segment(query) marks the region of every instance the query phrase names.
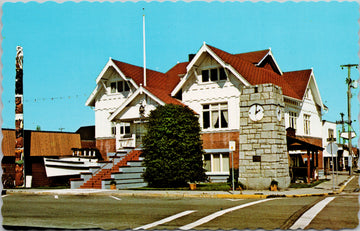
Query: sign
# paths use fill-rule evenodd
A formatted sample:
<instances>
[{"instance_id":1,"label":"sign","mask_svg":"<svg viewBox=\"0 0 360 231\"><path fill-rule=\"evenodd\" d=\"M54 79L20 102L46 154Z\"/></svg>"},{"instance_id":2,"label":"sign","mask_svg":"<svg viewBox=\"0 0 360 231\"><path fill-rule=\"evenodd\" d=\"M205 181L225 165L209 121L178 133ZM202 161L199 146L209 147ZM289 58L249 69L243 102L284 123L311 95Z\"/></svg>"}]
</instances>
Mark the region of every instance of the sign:
<instances>
[{"instance_id":1,"label":"sign","mask_svg":"<svg viewBox=\"0 0 360 231\"><path fill-rule=\"evenodd\" d=\"M253 162L261 162L261 156L253 156Z\"/></svg>"},{"instance_id":2,"label":"sign","mask_svg":"<svg viewBox=\"0 0 360 231\"><path fill-rule=\"evenodd\" d=\"M348 136L349 138L349 133L347 132L342 132L340 136L341 136L341 138L345 139L349 139ZM355 132L351 132L351 139L356 137L356 136Z\"/></svg>"},{"instance_id":3,"label":"sign","mask_svg":"<svg viewBox=\"0 0 360 231\"><path fill-rule=\"evenodd\" d=\"M234 141L229 141L229 150L231 151L235 151L236 147L236 142Z\"/></svg>"},{"instance_id":4,"label":"sign","mask_svg":"<svg viewBox=\"0 0 360 231\"><path fill-rule=\"evenodd\" d=\"M352 156L348 156L348 167L350 167L351 169L352 165Z\"/></svg>"},{"instance_id":5,"label":"sign","mask_svg":"<svg viewBox=\"0 0 360 231\"><path fill-rule=\"evenodd\" d=\"M326 147L326 151L329 153L333 155L337 155L338 147L335 143L329 143Z\"/></svg>"}]
</instances>

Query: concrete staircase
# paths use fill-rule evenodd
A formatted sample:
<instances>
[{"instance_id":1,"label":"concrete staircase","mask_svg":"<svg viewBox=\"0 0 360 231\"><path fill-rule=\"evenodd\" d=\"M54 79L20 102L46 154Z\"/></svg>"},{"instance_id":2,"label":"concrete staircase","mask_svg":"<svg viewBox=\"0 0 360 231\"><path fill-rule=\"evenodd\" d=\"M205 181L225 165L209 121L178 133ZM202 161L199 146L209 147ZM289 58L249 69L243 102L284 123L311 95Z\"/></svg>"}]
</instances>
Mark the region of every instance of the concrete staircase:
<instances>
[{"instance_id":1,"label":"concrete staircase","mask_svg":"<svg viewBox=\"0 0 360 231\"><path fill-rule=\"evenodd\" d=\"M109 153L108 157L112 160L104 164L100 170L96 170L91 176L81 175L84 183L79 187L81 188L110 189L110 183L114 181L116 182L116 188L118 189L135 188L147 186L147 184L142 177L143 172L144 173L145 169L142 165L142 157L140 157L142 150L125 150L117 153ZM72 185L72 188L79 188L74 185Z\"/></svg>"}]
</instances>

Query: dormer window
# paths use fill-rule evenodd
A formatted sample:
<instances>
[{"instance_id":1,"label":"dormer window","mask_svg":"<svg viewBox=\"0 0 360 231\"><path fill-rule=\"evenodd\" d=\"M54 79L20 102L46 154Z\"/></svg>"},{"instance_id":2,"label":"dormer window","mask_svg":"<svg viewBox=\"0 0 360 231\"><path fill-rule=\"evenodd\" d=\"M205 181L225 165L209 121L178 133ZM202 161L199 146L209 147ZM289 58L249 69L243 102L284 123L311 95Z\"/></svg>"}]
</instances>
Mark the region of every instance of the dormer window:
<instances>
[{"instance_id":1,"label":"dormer window","mask_svg":"<svg viewBox=\"0 0 360 231\"><path fill-rule=\"evenodd\" d=\"M117 81L115 82L111 82L110 86L111 88L111 93L119 93L123 92L130 91L130 88L127 82L128 81Z\"/></svg>"},{"instance_id":2,"label":"dormer window","mask_svg":"<svg viewBox=\"0 0 360 231\"><path fill-rule=\"evenodd\" d=\"M220 67L222 68L214 68L210 69L202 70L202 82L208 82L210 81L215 82L223 80L226 80L227 78L224 68Z\"/></svg>"}]
</instances>

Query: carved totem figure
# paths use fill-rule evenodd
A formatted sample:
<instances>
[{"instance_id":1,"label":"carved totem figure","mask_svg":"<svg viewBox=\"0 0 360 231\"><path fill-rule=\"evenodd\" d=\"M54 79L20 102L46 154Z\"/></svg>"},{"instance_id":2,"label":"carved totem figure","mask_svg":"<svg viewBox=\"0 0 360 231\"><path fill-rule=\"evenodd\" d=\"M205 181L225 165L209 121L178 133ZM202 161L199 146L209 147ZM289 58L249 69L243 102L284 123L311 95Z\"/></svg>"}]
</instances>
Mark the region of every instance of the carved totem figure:
<instances>
[{"instance_id":1,"label":"carved totem figure","mask_svg":"<svg viewBox=\"0 0 360 231\"><path fill-rule=\"evenodd\" d=\"M15 91L15 131L16 135L15 150L15 186L22 187L24 186L24 137L23 114L23 50L21 46L16 47L17 52L16 61L16 68Z\"/></svg>"}]
</instances>

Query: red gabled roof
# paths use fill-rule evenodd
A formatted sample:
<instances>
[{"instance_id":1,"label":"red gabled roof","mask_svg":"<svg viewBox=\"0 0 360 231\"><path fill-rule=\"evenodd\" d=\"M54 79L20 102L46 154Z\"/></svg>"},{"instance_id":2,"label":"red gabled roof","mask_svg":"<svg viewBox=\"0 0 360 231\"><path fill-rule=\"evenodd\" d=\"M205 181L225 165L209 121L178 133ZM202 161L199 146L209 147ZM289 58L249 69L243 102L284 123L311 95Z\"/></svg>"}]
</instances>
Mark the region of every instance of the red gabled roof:
<instances>
[{"instance_id":1,"label":"red gabled roof","mask_svg":"<svg viewBox=\"0 0 360 231\"><path fill-rule=\"evenodd\" d=\"M170 94L166 91L158 88L146 87L144 88L146 89L166 104L172 104L185 106L182 102L170 96Z\"/></svg>"},{"instance_id":2,"label":"red gabled roof","mask_svg":"<svg viewBox=\"0 0 360 231\"><path fill-rule=\"evenodd\" d=\"M305 80L310 78L310 75L306 76L306 72L302 72L296 73L290 72L285 77L265 68L255 66L253 63L243 58L239 54L235 55L231 54L209 45L207 45L214 53L226 63L230 64L236 71L252 85L256 85L260 84L271 83L281 87L284 95L297 99L302 100L304 92L301 91L304 87L304 82L306 82L305 87L306 89L307 83ZM300 81L299 83L293 83L292 78L297 75L301 75L304 81ZM261 55L261 52L257 53Z\"/></svg>"},{"instance_id":3,"label":"red gabled roof","mask_svg":"<svg viewBox=\"0 0 360 231\"><path fill-rule=\"evenodd\" d=\"M121 70L126 77L129 77L133 79L137 85L143 84L144 80L143 75L143 67L137 66L119 61L113 59L113 61L117 67ZM163 83L167 82L166 81L166 75L163 73L147 69L146 68L146 72L147 86L151 87L166 88Z\"/></svg>"},{"instance_id":4,"label":"red gabled roof","mask_svg":"<svg viewBox=\"0 0 360 231\"><path fill-rule=\"evenodd\" d=\"M169 70L166 74L148 69L146 71L147 76L146 77L147 80L146 89L165 103L170 104L184 105L178 100L170 96L171 91L175 88L175 86L179 83L181 75L186 73L186 68L188 61L183 63L179 63ZM135 81L137 85L143 84L143 67L141 67L122 62L115 60L113 60L116 66L123 72L126 77L130 77Z\"/></svg>"},{"instance_id":5,"label":"red gabled roof","mask_svg":"<svg viewBox=\"0 0 360 231\"><path fill-rule=\"evenodd\" d=\"M186 68L189 63L190 62L183 62L177 64L169 70L166 73L167 77L167 88L169 91L169 93L175 88L180 81L183 76L187 73L187 69Z\"/></svg>"},{"instance_id":6,"label":"red gabled roof","mask_svg":"<svg viewBox=\"0 0 360 231\"><path fill-rule=\"evenodd\" d=\"M293 89L301 98L301 100L306 92L306 90L312 71L313 70L309 69L307 70L302 70L289 72L285 72L283 73L283 77L289 85L291 85Z\"/></svg>"},{"instance_id":7,"label":"red gabled roof","mask_svg":"<svg viewBox=\"0 0 360 231\"><path fill-rule=\"evenodd\" d=\"M269 49L265 50L264 50L249 52L245 53L235 54L235 56L239 57L248 61L254 64L258 64L269 52Z\"/></svg>"}]
</instances>

